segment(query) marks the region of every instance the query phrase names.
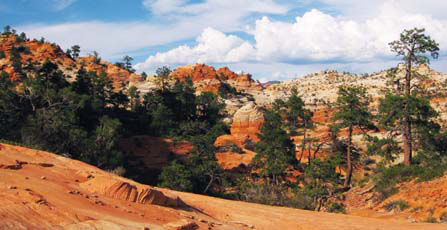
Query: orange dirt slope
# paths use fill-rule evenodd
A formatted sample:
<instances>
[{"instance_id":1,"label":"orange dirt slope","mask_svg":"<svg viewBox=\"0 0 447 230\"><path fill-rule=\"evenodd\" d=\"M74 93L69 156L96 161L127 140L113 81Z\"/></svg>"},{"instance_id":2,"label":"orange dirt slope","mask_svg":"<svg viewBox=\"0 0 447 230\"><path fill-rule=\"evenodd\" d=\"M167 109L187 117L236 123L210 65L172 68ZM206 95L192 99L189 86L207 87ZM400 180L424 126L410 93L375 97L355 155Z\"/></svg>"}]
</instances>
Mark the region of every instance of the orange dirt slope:
<instances>
[{"instance_id":1,"label":"orange dirt slope","mask_svg":"<svg viewBox=\"0 0 447 230\"><path fill-rule=\"evenodd\" d=\"M127 179L119 177L84 163L46 152L8 145L0 143L0 229L198 229L346 229L445 229L446 225L436 224L415 224L338 214L320 213L294 209L253 204L172 191L143 185Z\"/></svg>"}]
</instances>

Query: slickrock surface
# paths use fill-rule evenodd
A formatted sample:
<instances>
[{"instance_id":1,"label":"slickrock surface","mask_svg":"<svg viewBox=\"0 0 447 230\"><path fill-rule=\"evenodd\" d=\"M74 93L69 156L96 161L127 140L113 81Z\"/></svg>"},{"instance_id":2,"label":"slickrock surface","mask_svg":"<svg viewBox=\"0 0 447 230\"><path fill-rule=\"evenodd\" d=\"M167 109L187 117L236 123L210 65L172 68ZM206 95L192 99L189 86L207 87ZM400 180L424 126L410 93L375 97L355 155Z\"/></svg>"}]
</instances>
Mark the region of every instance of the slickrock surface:
<instances>
[{"instance_id":1,"label":"slickrock surface","mask_svg":"<svg viewBox=\"0 0 447 230\"><path fill-rule=\"evenodd\" d=\"M321 213L287 208L276 207L232 201L147 186L114 175L84 163L45 152L4 144L0 144L0 229L177 229L306 229L397 229L446 229L444 224L421 224L360 217L338 214ZM167 200L175 201L170 204Z\"/></svg>"}]
</instances>

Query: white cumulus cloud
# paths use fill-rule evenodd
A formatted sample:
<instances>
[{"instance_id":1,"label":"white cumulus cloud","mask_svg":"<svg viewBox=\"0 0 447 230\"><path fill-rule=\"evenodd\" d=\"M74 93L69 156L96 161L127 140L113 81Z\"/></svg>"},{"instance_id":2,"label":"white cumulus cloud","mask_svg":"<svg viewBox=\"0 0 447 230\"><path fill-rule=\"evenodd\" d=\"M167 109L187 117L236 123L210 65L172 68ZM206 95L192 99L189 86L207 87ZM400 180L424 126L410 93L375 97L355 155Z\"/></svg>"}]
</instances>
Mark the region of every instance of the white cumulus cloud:
<instances>
[{"instance_id":1,"label":"white cumulus cloud","mask_svg":"<svg viewBox=\"0 0 447 230\"><path fill-rule=\"evenodd\" d=\"M193 47L183 45L164 53L158 53L155 55L150 57L146 62L138 64L135 68L142 69L154 68L160 65L167 64L172 64L203 63L211 63L228 62L226 63L245 61L253 59L256 51L250 43L234 35L226 35L223 33L212 28L206 28L203 32L196 40L198 44Z\"/></svg>"},{"instance_id":2,"label":"white cumulus cloud","mask_svg":"<svg viewBox=\"0 0 447 230\"><path fill-rule=\"evenodd\" d=\"M269 63L293 63L297 65L307 63L357 63L356 66L365 66L367 62L379 68L374 62L390 65L388 61L395 56L389 50L388 42L398 39L400 33L405 29L420 27L426 28L426 33L432 36L442 47L447 44L447 20L432 17L431 15L411 13L402 9L396 1L382 3L376 14L366 19L351 18L344 16L335 16L313 9L296 18L294 22L289 22L274 20L266 16L256 21L254 27L245 31L254 37L254 42L245 41L233 35L228 35L213 29L206 29L197 39L197 45L192 47L188 46L181 46L163 53L158 53L149 57L146 61L137 65L137 69L141 70L150 71L154 68L163 64L178 65L192 63L229 64L239 62L246 63L250 62Z\"/></svg>"}]
</instances>

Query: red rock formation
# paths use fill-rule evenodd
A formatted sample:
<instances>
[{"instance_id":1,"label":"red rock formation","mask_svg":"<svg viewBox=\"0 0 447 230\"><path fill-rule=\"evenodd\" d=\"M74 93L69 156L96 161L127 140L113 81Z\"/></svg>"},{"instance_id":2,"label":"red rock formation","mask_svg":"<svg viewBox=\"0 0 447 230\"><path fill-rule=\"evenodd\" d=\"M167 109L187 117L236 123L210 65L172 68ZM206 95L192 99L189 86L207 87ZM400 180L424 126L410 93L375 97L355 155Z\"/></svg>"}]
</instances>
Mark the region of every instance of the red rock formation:
<instances>
[{"instance_id":1,"label":"red rock formation","mask_svg":"<svg viewBox=\"0 0 447 230\"><path fill-rule=\"evenodd\" d=\"M20 53L20 58L23 66L27 63L42 63L49 60L58 65L59 69L63 71L63 73L73 79L75 79L78 70L83 66L88 71L94 71L98 73L105 72L111 80L112 78L113 86L116 91L124 89L124 86L131 82L135 83L143 80L140 75L130 73L127 69L120 68L112 64L102 60L100 63L95 62L95 58L91 56L74 59L67 55L58 45L47 43L41 43L35 40L20 42L17 41L15 36L2 36L0 39L0 51L4 51L6 58L0 60L0 71L6 71L12 80L19 80L18 73L15 72L12 66L10 51L13 48L25 47L28 51Z\"/></svg>"},{"instance_id":2,"label":"red rock formation","mask_svg":"<svg viewBox=\"0 0 447 230\"><path fill-rule=\"evenodd\" d=\"M233 118L233 122L231 128L231 135L234 136L240 140L243 141L247 140L248 138L254 141L258 141L259 139L256 134L259 133L260 129L264 122L264 117L262 111L257 107L255 103L250 101L244 106L236 112Z\"/></svg>"},{"instance_id":3,"label":"red rock formation","mask_svg":"<svg viewBox=\"0 0 447 230\"><path fill-rule=\"evenodd\" d=\"M231 135L225 135L218 137L215 143L216 146L221 146L231 144L235 144L243 148L245 141L250 140L255 142L260 141L256 134L259 133L264 121L263 113L259 109L254 102L248 102L247 104L238 110L235 114L233 118L233 122L231 128Z\"/></svg>"},{"instance_id":4,"label":"red rock formation","mask_svg":"<svg viewBox=\"0 0 447 230\"><path fill-rule=\"evenodd\" d=\"M224 152L216 154L219 164L226 169L231 169L237 167L242 164L248 165L256 154L253 152L245 149L245 143L250 140L254 142L260 141L256 134L259 133L264 121L263 113L261 112L254 102L250 102L237 111L234 116L230 135L224 135L217 138L214 145L218 147L223 147L231 145L236 145L242 149L243 153Z\"/></svg>"},{"instance_id":5,"label":"red rock formation","mask_svg":"<svg viewBox=\"0 0 447 230\"><path fill-rule=\"evenodd\" d=\"M118 180L117 178L109 176L101 175L97 175L92 179L80 184L80 187L90 192L109 197L115 199L128 201L136 203L145 204L149 204L167 206L172 206L177 207L185 205L178 197L174 198L169 197L165 196L162 192L145 185L133 184L129 181Z\"/></svg>"},{"instance_id":6,"label":"red rock formation","mask_svg":"<svg viewBox=\"0 0 447 230\"><path fill-rule=\"evenodd\" d=\"M175 79L183 80L187 77L190 77L198 91L209 91L217 94L219 92L224 89L224 84L227 84L232 87L239 91L261 90L262 86L258 83L253 80L249 74L237 74L233 72L227 67L223 67L216 71L213 67L202 64L196 64L177 68L176 70L171 73L171 77Z\"/></svg>"}]
</instances>

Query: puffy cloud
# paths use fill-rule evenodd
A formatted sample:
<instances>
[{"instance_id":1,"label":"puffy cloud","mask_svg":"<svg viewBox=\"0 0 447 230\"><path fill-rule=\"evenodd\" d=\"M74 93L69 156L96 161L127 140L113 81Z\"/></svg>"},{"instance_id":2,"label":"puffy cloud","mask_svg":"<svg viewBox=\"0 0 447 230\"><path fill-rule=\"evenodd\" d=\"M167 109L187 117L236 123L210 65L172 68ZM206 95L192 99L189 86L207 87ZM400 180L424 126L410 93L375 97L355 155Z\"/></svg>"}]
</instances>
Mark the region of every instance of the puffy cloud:
<instances>
[{"instance_id":1,"label":"puffy cloud","mask_svg":"<svg viewBox=\"0 0 447 230\"><path fill-rule=\"evenodd\" d=\"M263 58L293 60L298 60L302 59L311 60L317 60L340 59L353 61L358 60L366 60L376 57L390 55L388 42L397 39L400 32L404 29L416 27L423 27L427 29L427 33L433 36L433 38L442 44L447 44L447 21L434 19L430 16L411 14L407 14L398 10L394 5L385 3L380 14L365 21L355 21L329 15L316 10L312 10L306 13L301 17L297 17L295 23L274 22L265 17L257 21L255 30L252 32L256 40L256 47L258 51L258 55Z\"/></svg>"},{"instance_id":2,"label":"puffy cloud","mask_svg":"<svg viewBox=\"0 0 447 230\"><path fill-rule=\"evenodd\" d=\"M185 45L176 48L164 53L158 53L155 55L150 57L146 62L138 64L135 68L140 69L146 69L153 68L165 64L177 64L200 63L214 63L225 62L227 63L245 61L250 60L254 58L255 50L251 44L234 35L226 35L223 33L212 28L206 28L203 32L197 39L198 44L194 47L190 47Z\"/></svg>"},{"instance_id":3,"label":"puffy cloud","mask_svg":"<svg viewBox=\"0 0 447 230\"><path fill-rule=\"evenodd\" d=\"M79 44L85 53L96 51L103 57L108 58L115 58L122 57L125 53L145 47L161 45L179 40L185 39L194 36L201 31L199 28L193 29L186 29L181 25L171 27L167 27L158 25L154 25L144 22L113 23L94 21L88 21L88 22L68 23L52 25L48 25L32 24L16 28L20 31L26 31L28 36L37 38L44 37L48 40L57 43L63 48L68 48L75 44Z\"/></svg>"},{"instance_id":4,"label":"puffy cloud","mask_svg":"<svg viewBox=\"0 0 447 230\"><path fill-rule=\"evenodd\" d=\"M242 0L238 1L216 0L210 0L192 4L185 0L145 0L141 2L153 15L150 20L129 22L113 22L93 21L53 24L30 24L16 27L21 31L25 31L29 36L38 38L43 37L66 48L70 47L75 44L79 44L83 50L87 52L98 51L102 57L108 59L121 57L126 54L132 55L144 48L168 44L183 40L192 39L208 27L212 27L224 32L240 31L245 25L245 18L253 13L279 14L286 13L288 8L271 0ZM47 0L57 2L61 6L67 6L77 0ZM238 56L238 52L228 56Z\"/></svg>"},{"instance_id":5,"label":"puffy cloud","mask_svg":"<svg viewBox=\"0 0 447 230\"><path fill-rule=\"evenodd\" d=\"M231 35L227 36L221 32L211 29L206 29L197 40L197 45L193 47L183 46L151 56L144 62L136 66L141 70L148 70L161 64L183 64L201 62L212 64L222 64L239 62L280 63L286 63L300 65L313 62L327 66L334 66L341 67L340 63L357 63L356 65L367 69L366 64L380 68L376 63L381 63L381 66L390 66L388 61L393 60L394 56L389 49L388 43L397 39L402 30L415 27L422 27L442 46L447 44L447 20L435 18L429 15L409 13L405 11L395 2L384 2L376 15L367 19L351 19L343 16L333 16L314 9L297 18L294 22L277 21L264 17L256 21L254 27L246 31L255 38L253 44ZM342 67L346 69L346 64Z\"/></svg>"}]
</instances>

